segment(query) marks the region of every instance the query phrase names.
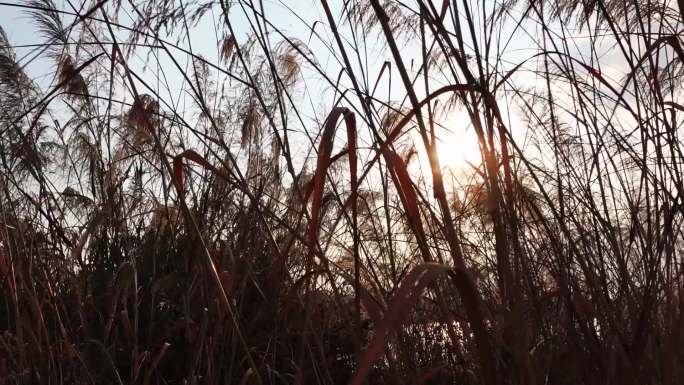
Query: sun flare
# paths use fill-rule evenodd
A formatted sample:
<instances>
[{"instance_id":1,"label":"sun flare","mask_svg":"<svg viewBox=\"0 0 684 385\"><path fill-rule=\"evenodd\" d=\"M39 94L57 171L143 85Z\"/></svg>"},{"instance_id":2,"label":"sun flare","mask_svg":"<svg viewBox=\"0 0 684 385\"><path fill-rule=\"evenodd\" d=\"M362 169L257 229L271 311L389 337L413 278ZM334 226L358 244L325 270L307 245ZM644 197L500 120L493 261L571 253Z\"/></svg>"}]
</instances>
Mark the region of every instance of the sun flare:
<instances>
[{"instance_id":1,"label":"sun flare","mask_svg":"<svg viewBox=\"0 0 684 385\"><path fill-rule=\"evenodd\" d=\"M454 169L468 168L468 163L475 164L480 162L481 157L476 137L471 131L464 131L460 133L452 133L445 135L437 141L437 153L442 167L446 167Z\"/></svg>"}]
</instances>

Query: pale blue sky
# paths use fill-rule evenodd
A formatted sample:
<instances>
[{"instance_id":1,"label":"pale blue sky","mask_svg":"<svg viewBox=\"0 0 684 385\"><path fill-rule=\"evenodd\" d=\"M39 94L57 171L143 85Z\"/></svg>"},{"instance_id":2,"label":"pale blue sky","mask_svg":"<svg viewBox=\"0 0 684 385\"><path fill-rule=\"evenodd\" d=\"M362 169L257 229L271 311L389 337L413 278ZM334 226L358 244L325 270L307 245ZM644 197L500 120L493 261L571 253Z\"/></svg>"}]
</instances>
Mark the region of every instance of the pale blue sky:
<instances>
[{"instance_id":1,"label":"pale blue sky","mask_svg":"<svg viewBox=\"0 0 684 385\"><path fill-rule=\"evenodd\" d=\"M322 68L330 78L335 79L342 68L337 58L329 54L328 46L337 48L327 27L327 22L318 0L277 1L265 1L268 19L287 35L296 37L308 44ZM322 81L310 81L316 74L305 67L303 72L306 95L300 106L310 123L322 121L334 100L329 86ZM13 45L37 44L43 39L35 33L35 27L20 8L0 4L0 24L5 30ZM196 28L190 32L193 51L213 63L218 63L218 44L214 24L220 22L220 15L208 12ZM514 35L503 35L507 38L513 36L503 55L503 62L510 68L537 52L539 42L534 39L534 27L529 35L520 30ZM34 60L35 48L19 48L14 49L23 64L29 62L26 72L43 87L47 89L54 76L55 64L42 56ZM452 116L451 133L446 143L456 151L465 153L465 149L475 147L475 140L469 128L460 126L468 120L459 114ZM391 55L384 48L383 41L379 40L376 45L372 39L368 45L368 82L371 87L385 60L391 60ZM186 101L181 101L183 82L179 71L175 70L170 59L162 57L160 63L173 91L164 95L182 107ZM238 41L243 41L250 31L242 12L237 5L231 11L231 19L238 33ZM407 65L413 60L420 62L419 50L407 45L402 52ZM524 133L516 116L512 114L511 129L522 137ZM527 81L534 87L538 81L534 76L521 72L518 79L523 83ZM131 25L132 21L124 6L118 21L125 25ZM403 91L396 85L400 83L396 74L392 95L403 96ZM71 9L66 1L54 0L58 7L65 10ZM183 64L189 66L188 56L180 54L176 58ZM133 57L130 64L142 67L142 59ZM321 39L311 35L310 28L314 24ZM339 25L342 33L349 37L348 29L343 25ZM311 149L306 140L302 137L303 148ZM64 16L64 24L69 25L70 17ZM348 86L349 80L342 78L343 85ZM435 88L441 84L439 78L435 83ZM577 50L582 50L580 38ZM183 47L188 48L186 42L180 42ZM311 127L299 127L303 131ZM381 83L380 89L387 84ZM472 144L463 145L464 141ZM20 4L20 0L13 3Z\"/></svg>"}]
</instances>

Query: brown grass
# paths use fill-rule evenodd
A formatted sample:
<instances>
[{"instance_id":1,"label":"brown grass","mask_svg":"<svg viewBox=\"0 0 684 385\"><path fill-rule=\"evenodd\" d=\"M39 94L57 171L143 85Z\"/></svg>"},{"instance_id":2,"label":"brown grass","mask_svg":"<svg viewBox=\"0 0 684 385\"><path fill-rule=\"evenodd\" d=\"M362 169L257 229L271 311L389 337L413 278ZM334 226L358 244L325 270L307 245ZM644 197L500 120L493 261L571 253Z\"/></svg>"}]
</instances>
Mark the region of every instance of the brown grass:
<instances>
[{"instance_id":1,"label":"brown grass","mask_svg":"<svg viewBox=\"0 0 684 385\"><path fill-rule=\"evenodd\" d=\"M0 10L21 9L35 32L36 44L13 46L10 37L26 31L0 31L0 384L488 384L677 384L684 375L684 283L682 279L684 192L680 91L684 72L679 2L505 2L357 0L319 3L322 18L311 25L294 13L308 36L290 36L277 25L289 7L259 1L35 2L0 3ZM456 169L443 166L437 144L451 132L471 131L483 161ZM50 63L53 78L32 77L35 60ZM211 19L214 37L196 34ZM215 57L198 54L210 39Z\"/></svg>"}]
</instances>

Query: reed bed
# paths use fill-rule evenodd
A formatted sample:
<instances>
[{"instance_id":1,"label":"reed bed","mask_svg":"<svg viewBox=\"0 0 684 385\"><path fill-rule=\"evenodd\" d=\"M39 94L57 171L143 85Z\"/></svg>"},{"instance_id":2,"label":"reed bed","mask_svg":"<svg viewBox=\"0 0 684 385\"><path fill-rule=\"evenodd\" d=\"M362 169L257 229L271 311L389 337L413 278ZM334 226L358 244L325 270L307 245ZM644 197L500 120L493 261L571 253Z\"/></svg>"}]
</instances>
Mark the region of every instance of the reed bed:
<instances>
[{"instance_id":1,"label":"reed bed","mask_svg":"<svg viewBox=\"0 0 684 385\"><path fill-rule=\"evenodd\" d=\"M684 64L682 3L554 0L549 2L505 1L352 0L311 2L311 14L300 14L292 1L32 0L0 3L0 10L21 13L23 26L0 30L0 384L678 384L684 376L683 194L681 125ZM480 161L445 164L450 135L469 131ZM11 39L30 30L36 44L15 44ZM283 14L296 25L288 29L278 23Z\"/></svg>"}]
</instances>

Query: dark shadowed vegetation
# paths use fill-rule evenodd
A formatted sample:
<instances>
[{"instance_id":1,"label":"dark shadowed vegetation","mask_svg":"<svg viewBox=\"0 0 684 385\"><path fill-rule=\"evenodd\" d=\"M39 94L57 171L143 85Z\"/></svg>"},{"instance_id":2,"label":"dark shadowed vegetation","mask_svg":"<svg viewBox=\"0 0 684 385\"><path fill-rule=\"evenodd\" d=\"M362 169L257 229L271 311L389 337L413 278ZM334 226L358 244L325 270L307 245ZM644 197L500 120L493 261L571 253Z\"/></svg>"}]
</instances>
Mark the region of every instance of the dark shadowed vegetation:
<instances>
[{"instance_id":1,"label":"dark shadowed vegetation","mask_svg":"<svg viewBox=\"0 0 684 385\"><path fill-rule=\"evenodd\" d=\"M259 0L32 0L0 3L0 12L12 12L21 18L0 30L0 384L635 384L679 384L684 376L684 158L682 140L684 62L682 1L374 0L269 1ZM445 160L470 147L479 159L450 163Z\"/></svg>"}]
</instances>

